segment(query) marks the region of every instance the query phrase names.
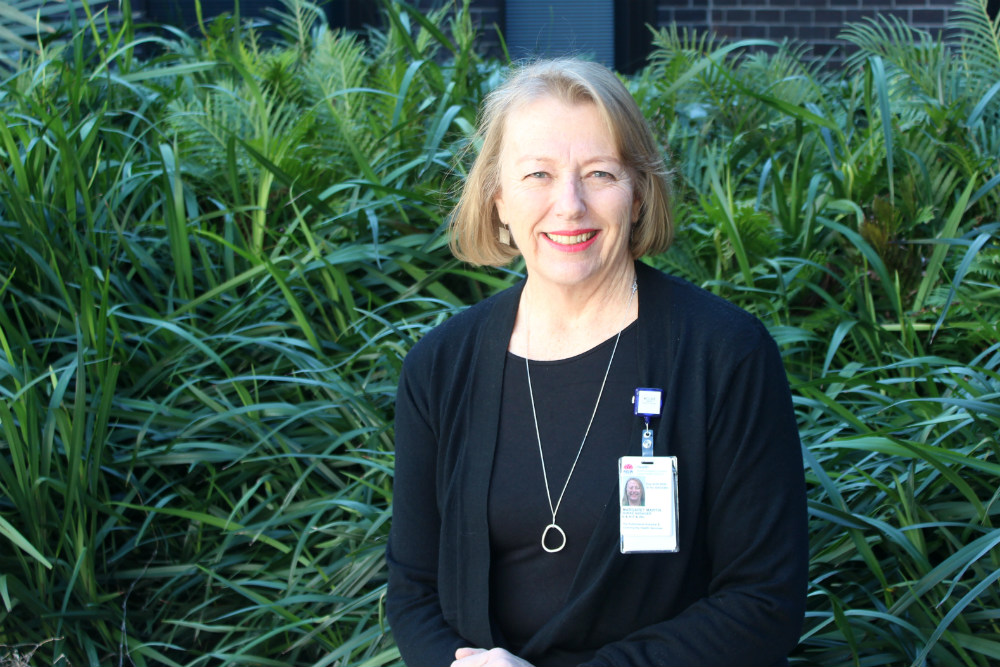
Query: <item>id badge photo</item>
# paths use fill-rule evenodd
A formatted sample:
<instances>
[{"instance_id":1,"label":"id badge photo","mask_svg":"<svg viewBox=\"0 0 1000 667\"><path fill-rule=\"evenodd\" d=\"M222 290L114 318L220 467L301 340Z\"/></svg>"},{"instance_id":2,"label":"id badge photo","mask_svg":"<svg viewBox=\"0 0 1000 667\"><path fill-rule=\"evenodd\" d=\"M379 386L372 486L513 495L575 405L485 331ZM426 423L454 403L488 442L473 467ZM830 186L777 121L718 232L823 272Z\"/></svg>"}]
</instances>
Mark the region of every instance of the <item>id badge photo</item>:
<instances>
[{"instance_id":1,"label":"id badge photo","mask_svg":"<svg viewBox=\"0 0 1000 667\"><path fill-rule=\"evenodd\" d=\"M677 457L627 456L619 459L620 525L620 553L669 552L678 552Z\"/></svg>"}]
</instances>

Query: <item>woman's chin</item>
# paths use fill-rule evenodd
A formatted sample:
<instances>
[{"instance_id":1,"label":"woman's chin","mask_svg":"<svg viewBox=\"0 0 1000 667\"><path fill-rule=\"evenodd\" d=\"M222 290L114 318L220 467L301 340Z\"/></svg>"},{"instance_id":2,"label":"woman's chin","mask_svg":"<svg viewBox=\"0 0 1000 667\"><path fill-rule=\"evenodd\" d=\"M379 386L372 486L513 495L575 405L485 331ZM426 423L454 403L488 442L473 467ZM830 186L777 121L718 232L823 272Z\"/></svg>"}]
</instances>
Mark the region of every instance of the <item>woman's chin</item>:
<instances>
[{"instance_id":1,"label":"woman's chin","mask_svg":"<svg viewBox=\"0 0 1000 667\"><path fill-rule=\"evenodd\" d=\"M600 263L571 257L547 262L543 265L537 266L533 273L529 268L529 276L534 275L545 283L564 288L583 287L590 284L603 283L609 274L608 267Z\"/></svg>"}]
</instances>

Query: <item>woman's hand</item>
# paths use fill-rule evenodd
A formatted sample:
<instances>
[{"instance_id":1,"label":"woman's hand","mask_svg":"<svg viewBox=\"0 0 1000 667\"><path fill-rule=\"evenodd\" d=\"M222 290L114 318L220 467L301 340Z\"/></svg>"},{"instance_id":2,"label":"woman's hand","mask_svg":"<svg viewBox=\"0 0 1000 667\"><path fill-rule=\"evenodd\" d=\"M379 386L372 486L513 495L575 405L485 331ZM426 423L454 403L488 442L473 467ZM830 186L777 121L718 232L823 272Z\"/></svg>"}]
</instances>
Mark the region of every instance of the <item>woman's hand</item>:
<instances>
[{"instance_id":1,"label":"woman's hand","mask_svg":"<svg viewBox=\"0 0 1000 667\"><path fill-rule=\"evenodd\" d=\"M456 650L456 659L450 667L532 667L531 664L503 649L495 648L488 650L480 648L471 648L467 647Z\"/></svg>"}]
</instances>

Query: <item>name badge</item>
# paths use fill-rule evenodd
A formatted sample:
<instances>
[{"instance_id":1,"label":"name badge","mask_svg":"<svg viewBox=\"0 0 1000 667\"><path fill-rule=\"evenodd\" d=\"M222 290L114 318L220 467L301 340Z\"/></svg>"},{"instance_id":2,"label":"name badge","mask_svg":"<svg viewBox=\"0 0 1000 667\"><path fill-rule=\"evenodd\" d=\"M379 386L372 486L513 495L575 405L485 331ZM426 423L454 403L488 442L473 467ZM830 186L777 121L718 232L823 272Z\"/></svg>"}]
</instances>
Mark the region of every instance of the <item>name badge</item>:
<instances>
[{"instance_id":1,"label":"name badge","mask_svg":"<svg viewBox=\"0 0 1000 667\"><path fill-rule=\"evenodd\" d=\"M677 457L626 456L619 459L619 488L621 500L620 515L620 553L675 552L679 550L678 527Z\"/></svg>"}]
</instances>

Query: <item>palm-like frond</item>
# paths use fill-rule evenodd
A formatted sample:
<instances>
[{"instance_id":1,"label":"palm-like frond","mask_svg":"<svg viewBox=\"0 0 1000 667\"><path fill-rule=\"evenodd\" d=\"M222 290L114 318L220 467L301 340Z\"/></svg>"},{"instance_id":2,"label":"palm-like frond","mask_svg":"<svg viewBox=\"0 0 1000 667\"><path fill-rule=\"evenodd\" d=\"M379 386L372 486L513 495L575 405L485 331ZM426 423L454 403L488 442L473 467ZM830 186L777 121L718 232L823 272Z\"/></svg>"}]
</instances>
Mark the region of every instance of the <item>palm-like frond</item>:
<instances>
[{"instance_id":1,"label":"palm-like frond","mask_svg":"<svg viewBox=\"0 0 1000 667\"><path fill-rule=\"evenodd\" d=\"M955 29L962 55L963 72L968 83L970 102L968 124L979 130L973 148L986 158L995 158L1000 152L1000 137L997 132L1000 125L1000 15L990 18L987 0L959 0L955 9L951 24ZM999 173L1000 165L994 162L992 168L993 173ZM994 200L1000 205L1000 196Z\"/></svg>"},{"instance_id":2,"label":"palm-like frond","mask_svg":"<svg viewBox=\"0 0 1000 667\"><path fill-rule=\"evenodd\" d=\"M689 67L699 58L706 56L717 50L724 42L711 32L698 32L672 24L667 27L652 31L652 44L654 48L647 66L647 72L663 73L677 66L684 68ZM680 77L675 76L670 79L675 80Z\"/></svg>"},{"instance_id":3,"label":"palm-like frond","mask_svg":"<svg viewBox=\"0 0 1000 667\"><path fill-rule=\"evenodd\" d=\"M980 84L980 93L985 93L987 88L1000 79L1000 15L991 18L988 8L988 0L958 0L951 19L951 25L956 31L956 37L960 44L967 75L973 80Z\"/></svg>"},{"instance_id":4,"label":"palm-like frond","mask_svg":"<svg viewBox=\"0 0 1000 667\"><path fill-rule=\"evenodd\" d=\"M937 93L938 78L942 70L949 62L945 43L941 39L936 40L926 31L910 26L896 16L879 14L875 18L867 17L861 22L850 24L841 32L840 38L854 44L858 50L848 57L846 66L851 69L861 68L867 59L874 55L893 65L915 85L916 89L926 95L933 95Z\"/></svg>"},{"instance_id":5,"label":"palm-like frond","mask_svg":"<svg viewBox=\"0 0 1000 667\"><path fill-rule=\"evenodd\" d=\"M281 0L284 9L279 9L271 7L266 8L266 12L275 17L274 26L281 35L285 44L290 46L294 49L308 49L314 40L314 32L318 24L325 23L325 16L321 7L307 0Z\"/></svg>"},{"instance_id":6,"label":"palm-like frond","mask_svg":"<svg viewBox=\"0 0 1000 667\"><path fill-rule=\"evenodd\" d=\"M322 28L318 33L311 52L301 65L301 77L306 95L303 102L315 113L317 125L311 159L316 160L316 167L331 173L364 173L357 159L362 156L367 162L386 148L372 129L381 126L371 118L374 109L382 106L384 98L391 95L374 89L368 80L369 60L364 48L355 37ZM320 165L318 161L329 161L328 165Z\"/></svg>"}]
</instances>

